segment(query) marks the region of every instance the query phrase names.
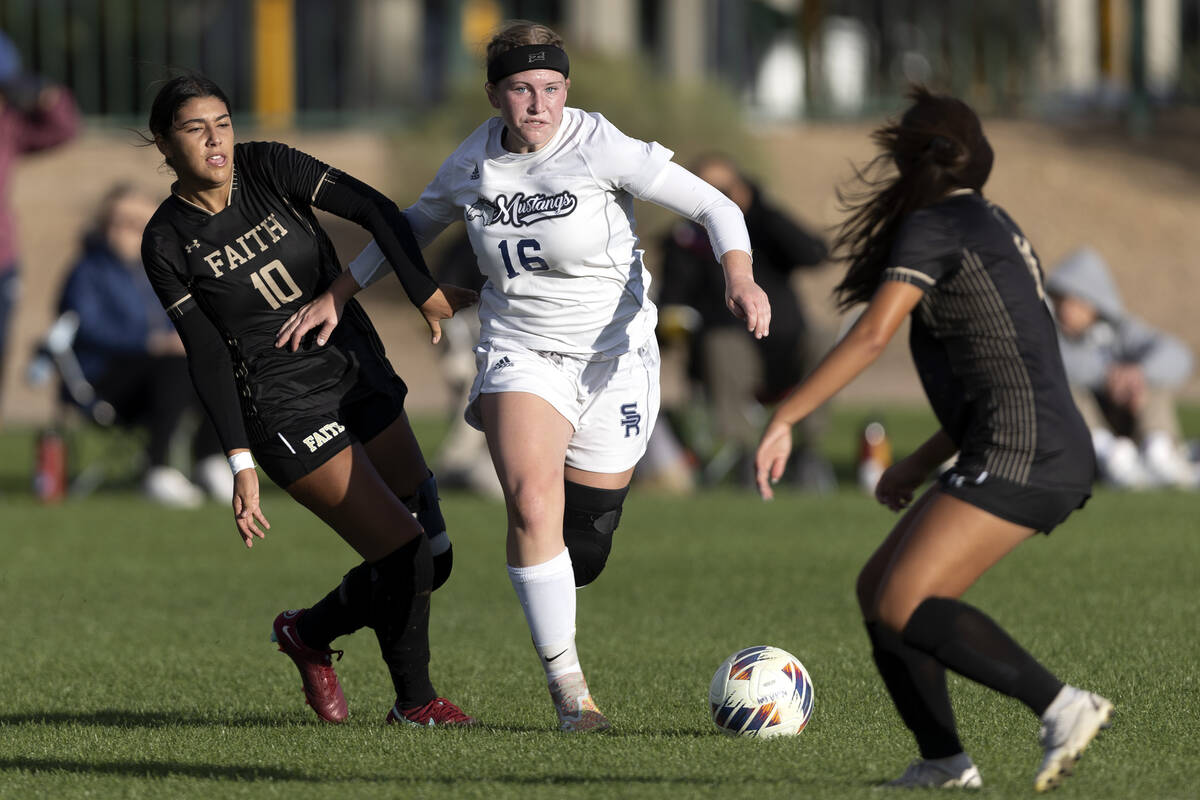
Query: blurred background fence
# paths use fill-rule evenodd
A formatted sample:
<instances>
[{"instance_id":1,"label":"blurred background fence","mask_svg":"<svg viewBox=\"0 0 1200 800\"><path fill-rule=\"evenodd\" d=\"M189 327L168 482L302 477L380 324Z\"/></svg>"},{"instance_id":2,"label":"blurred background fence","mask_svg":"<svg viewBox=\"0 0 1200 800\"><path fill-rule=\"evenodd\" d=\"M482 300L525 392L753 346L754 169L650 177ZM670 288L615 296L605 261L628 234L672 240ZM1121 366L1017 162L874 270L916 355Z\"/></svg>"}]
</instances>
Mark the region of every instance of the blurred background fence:
<instances>
[{"instance_id":1,"label":"blurred background fence","mask_svg":"<svg viewBox=\"0 0 1200 800\"><path fill-rule=\"evenodd\" d=\"M706 149L730 151L783 207L825 234L841 219L834 190L870 152L869 132L885 114L896 112L911 80L963 96L984 114L999 163L987 190L1021 222L1047 266L1083 243L1105 254L1132 309L1174 331L1200 352L1192 292L1178 289L1200 279L1200 146L1200 0L0 0L0 29L16 43L26 70L70 87L86 116L83 135L66 148L21 162L11 191L19 229L23 287L0 394L3 420L38 423L54 408L49 390L30 388L23 379L28 356L52 320L59 288L100 198L114 183L131 181L162 197L171 181L153 147L136 147L157 82L179 69L197 69L216 79L232 98L240 138L279 138L371 182L405 207L460 139L492 113L482 93L482 44L503 20L520 16L552 25L566 38L574 66L571 104L602 112L630 135L667 144L683 164ZM419 319L406 312L401 292L373 291L373 316L402 375L436 374L436 353L421 344ZM884 374L855 384L862 395L920 398L902 341ZM837 271L825 268L795 279L811 318L829 330L841 325L827 299ZM639 232L653 270L667 213L648 205L638 209ZM343 258L352 257L365 238L358 228L329 219L327 226ZM437 381L414 381L413 408L443 408L450 397ZM1200 377L1193 376L1186 395L1200 398Z\"/></svg>"},{"instance_id":2,"label":"blurred background fence","mask_svg":"<svg viewBox=\"0 0 1200 800\"><path fill-rule=\"evenodd\" d=\"M196 68L222 83L241 111L254 111L270 120L303 124L396 119L447 99L457 81L478 82L478 47L498 21L510 17L534 18L560 28L575 49L653 62L669 79L721 81L760 116L786 119L861 115L892 107L909 81L929 81L970 99L984 110L1035 112L1068 109L1128 109L1130 125L1145 127L1154 104L1200 103L1200 0L603 0L15 0L0 0L0 24L25 55L27 68L71 86L87 114L122 121L143 118L151 95L148 87L173 67Z\"/></svg>"}]
</instances>

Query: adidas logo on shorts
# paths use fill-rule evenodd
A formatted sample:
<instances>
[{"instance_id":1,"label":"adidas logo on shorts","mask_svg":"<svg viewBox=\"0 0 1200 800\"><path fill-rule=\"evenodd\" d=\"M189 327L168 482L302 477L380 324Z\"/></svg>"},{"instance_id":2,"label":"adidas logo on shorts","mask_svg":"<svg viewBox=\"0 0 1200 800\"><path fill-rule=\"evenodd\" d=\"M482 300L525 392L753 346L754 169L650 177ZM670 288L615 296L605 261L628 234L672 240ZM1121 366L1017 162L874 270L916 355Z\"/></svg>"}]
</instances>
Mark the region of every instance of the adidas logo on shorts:
<instances>
[{"instance_id":1,"label":"adidas logo on shorts","mask_svg":"<svg viewBox=\"0 0 1200 800\"><path fill-rule=\"evenodd\" d=\"M515 363L507 356L503 356L492 366L492 371L498 371L511 366Z\"/></svg>"}]
</instances>

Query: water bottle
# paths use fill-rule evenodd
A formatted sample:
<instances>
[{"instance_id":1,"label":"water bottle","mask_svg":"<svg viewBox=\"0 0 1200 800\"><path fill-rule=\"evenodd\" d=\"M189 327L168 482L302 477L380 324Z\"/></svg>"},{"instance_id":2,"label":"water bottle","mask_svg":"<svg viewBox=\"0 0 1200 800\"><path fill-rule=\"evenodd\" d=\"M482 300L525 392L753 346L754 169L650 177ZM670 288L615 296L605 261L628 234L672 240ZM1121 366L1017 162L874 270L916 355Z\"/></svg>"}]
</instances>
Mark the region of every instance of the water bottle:
<instances>
[{"instance_id":1,"label":"water bottle","mask_svg":"<svg viewBox=\"0 0 1200 800\"><path fill-rule=\"evenodd\" d=\"M890 442L882 422L874 419L866 423L861 431L857 475L859 485L865 491L872 494L883 472L892 462L892 452Z\"/></svg>"},{"instance_id":2,"label":"water bottle","mask_svg":"<svg viewBox=\"0 0 1200 800\"><path fill-rule=\"evenodd\" d=\"M40 432L36 444L35 468L33 482L34 493L40 501L47 504L60 502L66 494L66 443L60 433L51 427Z\"/></svg>"}]
</instances>

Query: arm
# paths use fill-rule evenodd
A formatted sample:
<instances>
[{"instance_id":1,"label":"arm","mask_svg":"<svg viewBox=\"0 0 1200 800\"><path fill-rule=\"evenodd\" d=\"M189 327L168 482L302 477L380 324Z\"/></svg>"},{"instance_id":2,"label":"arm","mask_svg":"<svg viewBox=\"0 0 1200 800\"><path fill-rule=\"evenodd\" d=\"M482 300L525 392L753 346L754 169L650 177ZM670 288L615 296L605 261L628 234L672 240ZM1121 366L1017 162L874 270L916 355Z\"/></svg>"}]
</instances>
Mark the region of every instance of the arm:
<instances>
[{"instance_id":1,"label":"arm","mask_svg":"<svg viewBox=\"0 0 1200 800\"><path fill-rule=\"evenodd\" d=\"M770 306L765 294L754 281L749 237L741 211L734 203L714 188L677 164L668 162L645 190L637 191L635 196L654 203L703 225L707 232L715 255L722 265L726 283L726 304L735 316L746 321L748 330L760 338L769 334Z\"/></svg>"},{"instance_id":2,"label":"arm","mask_svg":"<svg viewBox=\"0 0 1200 800\"><path fill-rule=\"evenodd\" d=\"M308 204L357 223L373 234L375 246L392 266L411 302L419 308L431 330L433 343L440 341L440 320L449 318L459 309L476 302L477 294L454 287L439 287L428 270L415 237L405 217L393 202L372 187L303 153L279 144L268 143L255 146L267 148L267 156L275 159L275 174L281 177L284 191L294 202ZM319 339L327 341L329 334L339 322L344 304L360 287L351 274L338 280L334 291L324 293L306 305L286 322L277 336L276 347L283 347L289 342L294 352L309 329L320 326Z\"/></svg>"},{"instance_id":3,"label":"arm","mask_svg":"<svg viewBox=\"0 0 1200 800\"><path fill-rule=\"evenodd\" d=\"M438 288L425 263L419 246L406 218L392 201L371 187L346 174L336 170L329 170L315 191L313 204L317 207L357 223L373 234L373 243L391 265L413 305L420 307Z\"/></svg>"},{"instance_id":4,"label":"arm","mask_svg":"<svg viewBox=\"0 0 1200 800\"><path fill-rule=\"evenodd\" d=\"M957 453L958 447L947 433L940 429L912 453L888 467L881 476L875 488L876 499L896 512L909 505L916 490L935 469Z\"/></svg>"},{"instance_id":5,"label":"arm","mask_svg":"<svg viewBox=\"0 0 1200 800\"><path fill-rule=\"evenodd\" d=\"M758 487L765 500L774 496L770 486L780 478L791 449L791 428L797 422L806 417L848 384L878 358L896 331L923 297L923 290L917 286L895 281L884 281L863 313L848 333L825 357L811 374L785 398L775 411L760 441L756 456L756 471Z\"/></svg>"},{"instance_id":6,"label":"arm","mask_svg":"<svg viewBox=\"0 0 1200 800\"><path fill-rule=\"evenodd\" d=\"M373 239L364 248L349 264L348 271L352 273L361 288L366 288L386 275L388 262L377 242ZM422 250L450 224L441 222L423 213L419 202L402 212L418 244Z\"/></svg>"},{"instance_id":7,"label":"arm","mask_svg":"<svg viewBox=\"0 0 1200 800\"><path fill-rule=\"evenodd\" d=\"M172 317L187 354L189 372L201 402L213 423L235 473L235 488L232 500L236 525L246 547L252 547L253 538L265 538L264 530L271 527L261 510L259 482L249 451L232 361L222 336L193 301L191 309Z\"/></svg>"},{"instance_id":8,"label":"arm","mask_svg":"<svg viewBox=\"0 0 1200 800\"><path fill-rule=\"evenodd\" d=\"M191 295L185 282L175 270L169 257L162 255L157 237L149 233L143 237L142 255L148 277L177 331L187 355L189 372L197 393L231 462L235 477L233 504L236 526L246 546L250 548L254 537L264 538L263 528L269 529L270 525L261 511L258 477L249 454L249 446L231 357L223 337ZM162 250L169 253L174 249L164 243Z\"/></svg>"}]
</instances>

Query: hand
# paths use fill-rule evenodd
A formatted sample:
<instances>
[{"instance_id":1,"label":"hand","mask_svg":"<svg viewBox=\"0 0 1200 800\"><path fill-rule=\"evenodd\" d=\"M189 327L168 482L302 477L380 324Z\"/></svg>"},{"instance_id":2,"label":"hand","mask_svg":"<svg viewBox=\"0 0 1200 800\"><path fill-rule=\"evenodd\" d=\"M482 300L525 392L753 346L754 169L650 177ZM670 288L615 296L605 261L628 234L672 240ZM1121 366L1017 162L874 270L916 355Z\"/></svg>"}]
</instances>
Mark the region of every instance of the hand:
<instances>
[{"instance_id":1,"label":"hand","mask_svg":"<svg viewBox=\"0 0 1200 800\"><path fill-rule=\"evenodd\" d=\"M241 470L235 474L235 488L232 502L236 526L247 548L252 547L254 537L261 539L265 538L264 530L270 530L270 525L261 510L259 503L259 483L256 469L250 468Z\"/></svg>"},{"instance_id":2,"label":"hand","mask_svg":"<svg viewBox=\"0 0 1200 800\"><path fill-rule=\"evenodd\" d=\"M726 282L726 305L735 317L746 321L748 331L754 334L755 338L760 339L768 335L771 316L770 304L765 292L750 277L740 277Z\"/></svg>"},{"instance_id":3,"label":"hand","mask_svg":"<svg viewBox=\"0 0 1200 800\"><path fill-rule=\"evenodd\" d=\"M317 346L324 346L340 320L344 308L345 300L339 300L331 291L326 291L293 313L280 329L276 338L275 347L280 348L289 345L292 353L298 349L304 336L312 329L319 327L316 339Z\"/></svg>"},{"instance_id":4,"label":"hand","mask_svg":"<svg viewBox=\"0 0 1200 800\"><path fill-rule=\"evenodd\" d=\"M899 511L905 508L911 503L916 490L926 479L928 472L910 458L906 457L894 463L883 472L874 490L876 499L893 511Z\"/></svg>"},{"instance_id":5,"label":"hand","mask_svg":"<svg viewBox=\"0 0 1200 800\"><path fill-rule=\"evenodd\" d=\"M772 420L766 428L758 446L755 459L756 481L760 495L765 500L773 500L773 490L771 486L779 481L782 476L793 446L791 425Z\"/></svg>"},{"instance_id":6,"label":"hand","mask_svg":"<svg viewBox=\"0 0 1200 800\"><path fill-rule=\"evenodd\" d=\"M456 312L478 302L478 292L447 284L441 284L437 290L421 305L420 309L431 331L431 344L437 344L441 338L440 321L453 317Z\"/></svg>"},{"instance_id":7,"label":"hand","mask_svg":"<svg viewBox=\"0 0 1200 800\"><path fill-rule=\"evenodd\" d=\"M1141 368L1135 364L1118 364L1109 368L1106 378L1106 390L1112 400L1119 406L1127 408L1136 413L1142 410L1147 400L1148 392L1145 377Z\"/></svg>"}]
</instances>

